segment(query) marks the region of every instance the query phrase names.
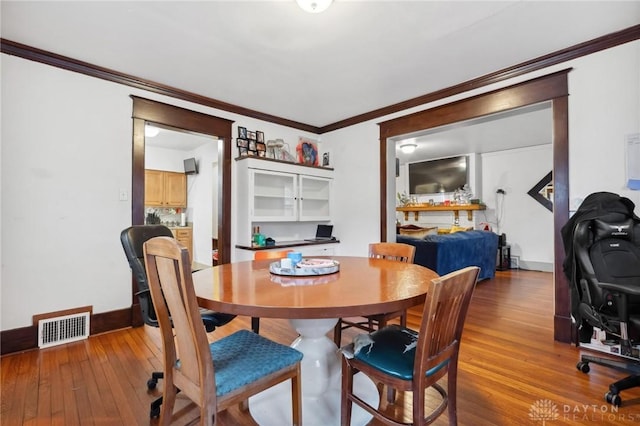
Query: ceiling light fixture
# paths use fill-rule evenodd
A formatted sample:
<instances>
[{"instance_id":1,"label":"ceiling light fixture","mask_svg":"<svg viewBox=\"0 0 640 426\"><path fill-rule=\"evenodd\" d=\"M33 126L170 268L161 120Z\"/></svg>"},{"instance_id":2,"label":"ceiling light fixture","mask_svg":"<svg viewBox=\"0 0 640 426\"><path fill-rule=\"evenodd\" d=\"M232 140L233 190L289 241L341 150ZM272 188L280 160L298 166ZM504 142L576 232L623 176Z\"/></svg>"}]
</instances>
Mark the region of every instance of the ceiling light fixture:
<instances>
[{"instance_id":1,"label":"ceiling light fixture","mask_svg":"<svg viewBox=\"0 0 640 426\"><path fill-rule=\"evenodd\" d=\"M417 144L413 143L406 143L399 146L399 147L404 154L412 154L415 150L417 148Z\"/></svg>"},{"instance_id":2,"label":"ceiling light fixture","mask_svg":"<svg viewBox=\"0 0 640 426\"><path fill-rule=\"evenodd\" d=\"M331 4L333 0L295 0L300 8L309 13L318 13L322 12L328 8Z\"/></svg>"},{"instance_id":3,"label":"ceiling light fixture","mask_svg":"<svg viewBox=\"0 0 640 426\"><path fill-rule=\"evenodd\" d=\"M145 127L145 137L154 137L158 135L160 130L159 128L148 124L146 124Z\"/></svg>"}]
</instances>

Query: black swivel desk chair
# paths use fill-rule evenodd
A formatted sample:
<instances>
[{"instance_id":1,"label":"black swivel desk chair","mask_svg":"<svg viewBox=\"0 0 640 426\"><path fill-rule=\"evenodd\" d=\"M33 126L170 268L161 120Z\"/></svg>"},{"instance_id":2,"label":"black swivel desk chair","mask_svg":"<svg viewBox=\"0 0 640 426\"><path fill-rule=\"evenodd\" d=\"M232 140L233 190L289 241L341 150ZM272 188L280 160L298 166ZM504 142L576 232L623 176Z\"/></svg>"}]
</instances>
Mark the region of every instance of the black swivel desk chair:
<instances>
[{"instance_id":1,"label":"black swivel desk chair","mask_svg":"<svg viewBox=\"0 0 640 426\"><path fill-rule=\"evenodd\" d=\"M135 280L138 286L137 295L141 309L142 317L146 325L154 327L160 327L158 322L151 298L144 262L143 245L150 238L161 236L173 237L171 230L164 225L136 225L125 229L121 232L120 239ZM233 315L220 313L209 310L201 309L201 315L206 332L213 332L215 328L226 324L236 317ZM150 417L154 418L159 416L163 397L159 398L152 402L150 409ZM163 378L163 372L153 372L151 378L147 381L147 386L150 390L156 387L158 379Z\"/></svg>"}]
</instances>

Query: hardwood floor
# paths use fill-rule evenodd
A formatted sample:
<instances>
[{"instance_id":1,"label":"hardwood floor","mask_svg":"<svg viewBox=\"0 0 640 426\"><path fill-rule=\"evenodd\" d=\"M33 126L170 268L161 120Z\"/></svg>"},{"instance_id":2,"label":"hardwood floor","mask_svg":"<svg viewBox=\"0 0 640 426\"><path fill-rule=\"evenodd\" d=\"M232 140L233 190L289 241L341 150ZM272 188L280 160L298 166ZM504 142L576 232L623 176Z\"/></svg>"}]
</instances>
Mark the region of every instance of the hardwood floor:
<instances>
[{"instance_id":1,"label":"hardwood floor","mask_svg":"<svg viewBox=\"0 0 640 426\"><path fill-rule=\"evenodd\" d=\"M546 425L574 424L615 425L640 423L640 388L622 392L623 405L616 410L602 400L608 385L625 374L593 364L589 375L580 372L574 367L582 351L570 345L553 342L553 291L551 273L515 271L497 272L496 278L478 283L467 319L460 355L458 386L459 425ZM149 419L149 404L160 392L147 392L146 382L152 371L161 370L158 329L142 327L92 336L87 340L46 349L6 355L1 358L1 422L2 426L21 425L152 425L158 421ZM286 321L262 319L261 334L282 342L289 342L297 337ZM236 408L220 415L220 425L256 425L250 417ZM174 424L186 424L197 418L197 409L180 397ZM210 335L210 339L217 339L240 328L250 328L250 319L240 317ZM400 416L410 412L411 401L400 396L396 404L382 407ZM408 325L414 329L420 320L420 307L410 311ZM343 335L343 342L349 341L356 332L349 330ZM448 421L446 413L433 424L446 425ZM535 416L534 406L544 408Z\"/></svg>"}]
</instances>

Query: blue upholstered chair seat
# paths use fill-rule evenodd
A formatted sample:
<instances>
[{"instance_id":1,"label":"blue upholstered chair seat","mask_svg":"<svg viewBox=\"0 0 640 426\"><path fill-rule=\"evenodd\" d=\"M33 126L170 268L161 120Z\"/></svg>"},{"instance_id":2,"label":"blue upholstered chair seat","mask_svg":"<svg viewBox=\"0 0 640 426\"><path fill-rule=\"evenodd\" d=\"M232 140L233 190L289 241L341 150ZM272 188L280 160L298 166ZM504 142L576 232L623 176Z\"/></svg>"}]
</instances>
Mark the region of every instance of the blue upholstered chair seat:
<instances>
[{"instance_id":1,"label":"blue upholstered chair seat","mask_svg":"<svg viewBox=\"0 0 640 426\"><path fill-rule=\"evenodd\" d=\"M256 380L279 370L287 366L295 364L303 358L302 353L288 346L274 342L247 330L241 330L210 344L210 352L214 360L216 387L216 396L221 396Z\"/></svg>"},{"instance_id":2,"label":"blue upholstered chair seat","mask_svg":"<svg viewBox=\"0 0 640 426\"><path fill-rule=\"evenodd\" d=\"M411 380L413 376L413 371L418 333L410 329L396 325L391 325L370 334L373 344L363 347L354 357L389 375L405 380ZM435 373L448 364L447 360L427 371L426 375L429 376Z\"/></svg>"}]
</instances>

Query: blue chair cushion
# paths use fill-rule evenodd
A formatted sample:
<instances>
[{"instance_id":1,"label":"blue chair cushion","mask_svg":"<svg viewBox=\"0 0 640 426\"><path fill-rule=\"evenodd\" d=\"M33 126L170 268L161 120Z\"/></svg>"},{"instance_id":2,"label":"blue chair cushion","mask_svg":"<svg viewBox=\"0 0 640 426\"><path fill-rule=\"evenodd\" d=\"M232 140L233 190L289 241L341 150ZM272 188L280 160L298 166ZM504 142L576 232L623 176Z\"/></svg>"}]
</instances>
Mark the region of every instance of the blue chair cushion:
<instances>
[{"instance_id":1,"label":"blue chair cushion","mask_svg":"<svg viewBox=\"0 0 640 426\"><path fill-rule=\"evenodd\" d=\"M418 333L413 330L397 325L390 325L370 334L373 344L364 347L353 357L365 363L388 375L404 380L412 380ZM448 364L448 359L426 372L427 377L433 374Z\"/></svg>"},{"instance_id":2,"label":"blue chair cushion","mask_svg":"<svg viewBox=\"0 0 640 426\"><path fill-rule=\"evenodd\" d=\"M214 362L216 385L217 389L216 394L220 396L253 382L263 377L300 361L304 357L302 353L288 346L277 343L247 330L241 330L210 344L210 351Z\"/></svg>"}]
</instances>

